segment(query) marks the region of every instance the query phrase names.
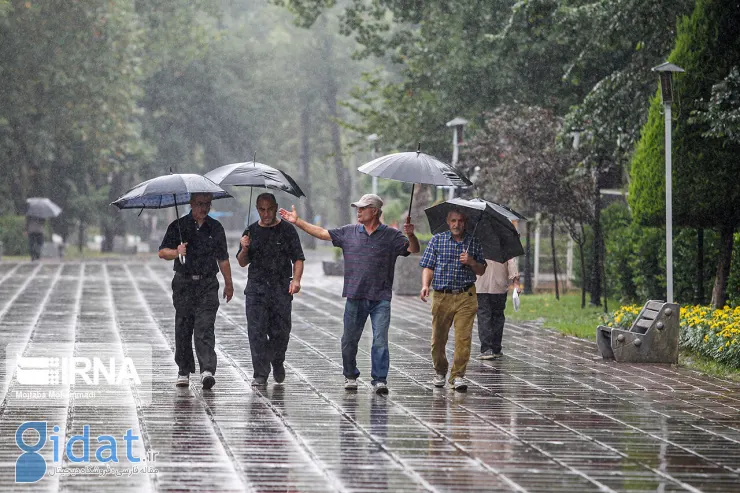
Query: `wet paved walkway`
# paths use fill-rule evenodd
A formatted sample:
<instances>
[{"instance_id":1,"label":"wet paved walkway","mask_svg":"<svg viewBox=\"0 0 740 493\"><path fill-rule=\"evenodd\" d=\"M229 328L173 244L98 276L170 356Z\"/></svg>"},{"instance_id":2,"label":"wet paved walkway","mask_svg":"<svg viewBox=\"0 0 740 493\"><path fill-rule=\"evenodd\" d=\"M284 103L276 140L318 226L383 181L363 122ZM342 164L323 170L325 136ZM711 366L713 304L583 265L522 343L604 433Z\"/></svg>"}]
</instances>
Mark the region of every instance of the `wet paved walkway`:
<instances>
[{"instance_id":1,"label":"wet paved walkway","mask_svg":"<svg viewBox=\"0 0 740 493\"><path fill-rule=\"evenodd\" d=\"M43 344L103 343L124 353L142 342L151 345L153 373L151 404L133 388L125 401L115 405L89 405L74 398L48 406L25 406L12 402L21 384L0 367L0 491L216 491L283 492L540 491L545 492L740 491L740 398L739 385L670 366L619 365L595 360L596 344L541 329L532 324L507 324L504 341L506 358L491 362L470 361L468 393L432 387L429 306L414 298L395 297L392 309L390 395L375 396L369 388L369 328L357 359L363 375L357 393L343 391L339 345L343 308L340 279L322 277L318 264L308 264L302 293L295 298L293 329L283 386L271 381L264 391L253 390L242 293L247 273L233 262L236 298L221 307L217 321L218 382L212 391L205 391L193 380L189 388L176 389L169 262L138 260L131 262L43 263L0 263L0 346L20 343L29 357ZM123 475L54 474L30 486L14 484L15 462L20 452L15 443L15 431L22 422L41 419L60 426L62 438L80 434L87 423L93 436L106 433L119 436L130 427L141 440L134 443L134 456L156 451L155 473ZM51 465L51 445L40 451ZM125 454L117 469L126 470Z\"/></svg>"}]
</instances>

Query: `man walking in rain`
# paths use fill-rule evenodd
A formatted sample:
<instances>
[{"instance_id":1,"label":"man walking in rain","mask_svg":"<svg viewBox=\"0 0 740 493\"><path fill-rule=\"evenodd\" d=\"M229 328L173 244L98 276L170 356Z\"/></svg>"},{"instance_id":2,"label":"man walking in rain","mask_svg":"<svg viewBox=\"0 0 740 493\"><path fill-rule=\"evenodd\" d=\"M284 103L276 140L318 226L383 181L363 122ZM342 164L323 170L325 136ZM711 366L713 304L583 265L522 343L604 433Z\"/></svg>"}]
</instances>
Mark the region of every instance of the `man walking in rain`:
<instances>
[{"instance_id":1,"label":"man walking in rain","mask_svg":"<svg viewBox=\"0 0 740 493\"><path fill-rule=\"evenodd\" d=\"M481 352L477 359L486 360L498 359L502 357L502 338L505 320L504 312L506 305L506 301L510 280L514 284L514 289L520 292L519 281L519 274L517 270L515 257L504 263L486 260L487 266L485 273L477 278L476 285L478 308L477 312L478 318L478 329L481 347Z\"/></svg>"},{"instance_id":2,"label":"man walking in rain","mask_svg":"<svg viewBox=\"0 0 740 493\"><path fill-rule=\"evenodd\" d=\"M336 246L342 249L344 258L344 280L343 295L346 299L344 315L344 327L341 343L345 390L356 390L359 374L356 359L359 343L368 315L371 320L373 339L371 351L371 382L376 393L388 394L387 379L390 362L388 344L388 332L390 321L390 307L395 266L397 256L407 256L420 250L419 242L414 233L414 226L408 223L403 226L405 236L399 230L380 223L383 201L375 194L366 194L350 205L356 209L358 224L351 224L329 230L306 222L298 217L294 205L291 212L281 208L279 212L282 217L316 238L332 242Z\"/></svg>"},{"instance_id":3,"label":"man walking in rain","mask_svg":"<svg viewBox=\"0 0 740 493\"><path fill-rule=\"evenodd\" d=\"M221 223L207 215L211 206L212 194L192 193L190 200L191 211L186 215L175 220L169 225L159 250L159 257L166 260L174 260L174 277L172 282L173 302L175 309L175 361L179 368L176 386L189 386L189 374L196 371L192 346L194 341L201 374L201 383L205 390L214 387L217 361L215 349L215 319L219 305L217 272L221 271L225 282L223 296L228 303L234 294L224 229ZM184 264L179 260L181 255L184 259Z\"/></svg>"},{"instance_id":4,"label":"man walking in rain","mask_svg":"<svg viewBox=\"0 0 740 493\"><path fill-rule=\"evenodd\" d=\"M249 265L248 282L244 292L246 296L246 314L253 369L253 385L262 386L266 384L272 364L273 377L278 384L285 380L284 362L291 330L291 312L293 295L300 291L305 258L297 232L292 225L277 218L278 205L273 194L263 193L257 197L256 206L260 219L244 231L236 257L241 268Z\"/></svg>"},{"instance_id":5,"label":"man walking in rain","mask_svg":"<svg viewBox=\"0 0 740 493\"><path fill-rule=\"evenodd\" d=\"M453 210L448 213L446 220L449 230L434 235L425 249L420 264L423 269L420 297L425 303L430 292L430 288L434 290L432 297L432 328L431 351L435 372L434 383L435 387L444 387L449 364L445 351L450 329L454 321L455 335L455 344L452 369L448 380L455 390L467 391L467 383L464 377L470 354L472 339L472 329L477 309L477 301L475 284L477 275L483 275L486 269L486 265L480 241L465 231L466 216L459 210Z\"/></svg>"}]
</instances>

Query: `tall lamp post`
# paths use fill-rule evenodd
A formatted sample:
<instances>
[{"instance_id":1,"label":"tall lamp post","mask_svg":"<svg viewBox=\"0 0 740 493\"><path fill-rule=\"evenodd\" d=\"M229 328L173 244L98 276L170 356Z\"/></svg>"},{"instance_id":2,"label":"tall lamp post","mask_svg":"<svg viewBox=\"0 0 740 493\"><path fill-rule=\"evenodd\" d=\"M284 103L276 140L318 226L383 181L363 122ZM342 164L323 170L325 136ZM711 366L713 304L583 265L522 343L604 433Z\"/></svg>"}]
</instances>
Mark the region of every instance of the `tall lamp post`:
<instances>
[{"instance_id":1,"label":"tall lamp post","mask_svg":"<svg viewBox=\"0 0 740 493\"><path fill-rule=\"evenodd\" d=\"M446 127L453 127L453 145L452 166L454 167L457 165L459 153L459 146L463 141L463 127L469 122L461 117L457 117L446 123ZM450 185L449 190L448 200L454 198L455 187Z\"/></svg>"},{"instance_id":2,"label":"tall lamp post","mask_svg":"<svg viewBox=\"0 0 740 493\"><path fill-rule=\"evenodd\" d=\"M666 62L653 68L652 71L656 72L660 75L661 92L664 109L665 127L665 191L666 213L666 268L667 302L673 304L673 266L672 243L672 164L671 160L672 140L672 112L671 107L673 99L672 80L672 76L674 72L684 72L684 69L670 63Z\"/></svg>"},{"instance_id":3,"label":"tall lamp post","mask_svg":"<svg viewBox=\"0 0 740 493\"><path fill-rule=\"evenodd\" d=\"M376 158L377 146L377 141L379 138L378 134L373 133L366 138L370 143L371 148L370 151L371 157L371 161ZM372 176L372 193L377 195L378 189L378 179L376 176Z\"/></svg>"}]
</instances>

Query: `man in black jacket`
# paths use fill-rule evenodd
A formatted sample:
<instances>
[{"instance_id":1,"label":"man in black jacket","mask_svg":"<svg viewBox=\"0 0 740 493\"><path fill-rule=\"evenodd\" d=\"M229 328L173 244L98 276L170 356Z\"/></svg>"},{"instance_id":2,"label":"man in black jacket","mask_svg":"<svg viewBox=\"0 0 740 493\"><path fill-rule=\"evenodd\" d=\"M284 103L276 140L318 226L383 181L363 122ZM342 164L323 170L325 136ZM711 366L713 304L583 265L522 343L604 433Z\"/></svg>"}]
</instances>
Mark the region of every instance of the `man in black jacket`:
<instances>
[{"instance_id":1,"label":"man in black jacket","mask_svg":"<svg viewBox=\"0 0 740 493\"><path fill-rule=\"evenodd\" d=\"M176 311L175 326L175 360L179 369L176 386L189 386L189 374L196 372L192 348L193 337L201 374L201 382L204 389L210 389L214 386L217 361L215 349L214 323L219 305L217 272L221 271L225 281L223 296L228 303L234 294L224 228L220 223L208 215L213 195L197 193L190 196L191 212L173 221L168 228L159 250L159 257L166 260L174 260L174 277L172 281L173 303ZM180 260L181 255L185 259L183 264Z\"/></svg>"}]
</instances>

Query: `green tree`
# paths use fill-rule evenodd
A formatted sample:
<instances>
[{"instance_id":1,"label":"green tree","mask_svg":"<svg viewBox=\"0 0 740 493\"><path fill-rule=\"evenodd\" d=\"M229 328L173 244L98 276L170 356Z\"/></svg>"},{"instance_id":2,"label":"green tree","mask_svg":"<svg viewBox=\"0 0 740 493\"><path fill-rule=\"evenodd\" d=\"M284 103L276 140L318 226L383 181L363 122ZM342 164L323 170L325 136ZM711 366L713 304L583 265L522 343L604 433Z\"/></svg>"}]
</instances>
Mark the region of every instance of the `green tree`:
<instances>
[{"instance_id":1,"label":"green tree","mask_svg":"<svg viewBox=\"0 0 740 493\"><path fill-rule=\"evenodd\" d=\"M733 247L733 234L740 222L740 188L737 183L737 156L740 151L740 144L730 139L706 136L711 129L708 123L691 118L692 112L702 108L702 102L711 96L713 85L727 77L740 62L740 13L733 2L710 0L697 0L693 13L679 22L676 45L668 60L686 69L686 73L674 78L675 90L679 96L676 105L678 110L675 114L673 188L674 220L679 225L698 228L713 227L720 232L720 253L712 296L712 305L722 307L727 299L726 287L729 274ZM659 224L664 221L664 141L662 133L663 123L661 98L658 93L651 101L649 116L636 150L631 169L630 201L635 219L644 224Z\"/></svg>"}]
</instances>

